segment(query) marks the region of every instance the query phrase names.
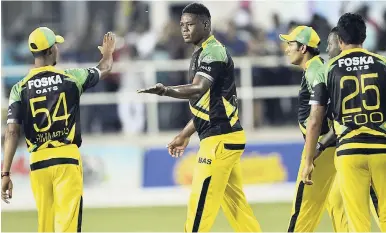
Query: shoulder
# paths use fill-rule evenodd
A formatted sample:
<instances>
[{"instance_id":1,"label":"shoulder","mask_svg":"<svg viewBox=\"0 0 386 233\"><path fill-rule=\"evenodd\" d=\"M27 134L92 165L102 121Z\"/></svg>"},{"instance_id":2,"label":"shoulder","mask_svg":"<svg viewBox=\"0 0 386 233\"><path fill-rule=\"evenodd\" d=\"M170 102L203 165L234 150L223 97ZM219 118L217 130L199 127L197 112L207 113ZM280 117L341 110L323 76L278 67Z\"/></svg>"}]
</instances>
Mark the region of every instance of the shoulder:
<instances>
[{"instance_id":1,"label":"shoulder","mask_svg":"<svg viewBox=\"0 0 386 233\"><path fill-rule=\"evenodd\" d=\"M375 53L370 52L365 50L364 53L364 54L369 55L373 58L373 61L371 62L378 62L386 66L386 57L382 55ZM366 61L370 62L369 60Z\"/></svg>"},{"instance_id":2,"label":"shoulder","mask_svg":"<svg viewBox=\"0 0 386 233\"><path fill-rule=\"evenodd\" d=\"M13 85L10 93L10 99L14 100L15 101L19 100L21 99L21 95L23 80L20 81Z\"/></svg>"},{"instance_id":3,"label":"shoulder","mask_svg":"<svg viewBox=\"0 0 386 233\"><path fill-rule=\"evenodd\" d=\"M325 65L325 63L323 59L319 57L318 58L313 60L310 64L305 74L308 79L311 78L313 79L322 70Z\"/></svg>"},{"instance_id":4,"label":"shoulder","mask_svg":"<svg viewBox=\"0 0 386 233\"><path fill-rule=\"evenodd\" d=\"M73 75L75 76L84 74L85 70L86 69L78 68L67 68L69 69L65 69L64 72L63 70L64 74L69 75Z\"/></svg>"},{"instance_id":5,"label":"shoulder","mask_svg":"<svg viewBox=\"0 0 386 233\"><path fill-rule=\"evenodd\" d=\"M218 62L227 62L227 54L226 49L221 43L217 41L214 41L204 47L203 50L200 55L200 61L205 63Z\"/></svg>"}]
</instances>

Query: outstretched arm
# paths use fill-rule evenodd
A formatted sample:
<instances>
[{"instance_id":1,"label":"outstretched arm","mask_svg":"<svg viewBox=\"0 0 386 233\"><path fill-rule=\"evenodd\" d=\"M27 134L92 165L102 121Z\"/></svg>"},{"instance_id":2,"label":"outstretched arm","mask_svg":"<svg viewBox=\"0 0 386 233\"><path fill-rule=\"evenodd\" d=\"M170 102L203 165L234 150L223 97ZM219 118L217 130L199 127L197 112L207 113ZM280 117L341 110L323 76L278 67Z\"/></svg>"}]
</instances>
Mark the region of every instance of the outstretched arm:
<instances>
[{"instance_id":1,"label":"outstretched arm","mask_svg":"<svg viewBox=\"0 0 386 233\"><path fill-rule=\"evenodd\" d=\"M145 89L139 90L136 92L141 93L148 93L171 97L179 99L188 99L198 97L204 94L210 87L212 83L210 80L198 74L197 73L193 80L192 84L183 85L175 86L164 86L163 84L159 83L158 82L155 86Z\"/></svg>"},{"instance_id":2,"label":"outstretched arm","mask_svg":"<svg viewBox=\"0 0 386 233\"><path fill-rule=\"evenodd\" d=\"M225 51L223 47L218 46L206 51L203 51L200 55L199 59L199 63L192 83L187 85L173 86L169 86L167 87L160 83L158 83L154 86L146 89L138 90L137 93L146 93L155 94L163 96L167 96L180 99L188 99L200 97L208 91L212 84L216 82L216 80L220 78L224 71L228 66L228 58Z\"/></svg>"},{"instance_id":3,"label":"outstretched arm","mask_svg":"<svg viewBox=\"0 0 386 233\"><path fill-rule=\"evenodd\" d=\"M66 69L65 72L75 78L81 93L80 94L84 92L88 89L95 86L101 79L105 79L108 75L112 69L113 63L113 53L115 49L115 36L112 32L108 32L108 33L104 35L102 46L98 46L98 48L102 54L102 58L96 67L80 69L81 68L70 69Z\"/></svg>"}]
</instances>

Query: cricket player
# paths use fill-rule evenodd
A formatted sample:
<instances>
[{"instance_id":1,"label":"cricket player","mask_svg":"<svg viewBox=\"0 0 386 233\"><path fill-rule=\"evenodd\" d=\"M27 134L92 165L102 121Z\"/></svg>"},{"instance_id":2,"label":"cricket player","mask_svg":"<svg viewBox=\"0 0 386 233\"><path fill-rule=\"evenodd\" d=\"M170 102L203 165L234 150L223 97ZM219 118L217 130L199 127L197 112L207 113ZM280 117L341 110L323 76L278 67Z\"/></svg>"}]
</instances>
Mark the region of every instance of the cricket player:
<instances>
[{"instance_id":1,"label":"cricket player","mask_svg":"<svg viewBox=\"0 0 386 233\"><path fill-rule=\"evenodd\" d=\"M337 151L336 164L339 185L348 221L349 230L355 232L369 232L371 227L369 193L371 184L378 199L378 210L380 230L386 232L386 134L385 123L386 105L383 101L386 97L386 58L363 49L362 45L366 38L366 25L362 17L357 14L345 13L338 21L337 30L339 45L342 51L339 55L327 63L326 67L317 74L313 86L314 93L310 102L312 107L307 127L308 131L305 150L306 154L302 175L302 180L306 185L318 184L313 175L314 167L312 162L326 107L329 99L332 111L334 131L337 137Z\"/></svg>"},{"instance_id":2,"label":"cricket player","mask_svg":"<svg viewBox=\"0 0 386 233\"><path fill-rule=\"evenodd\" d=\"M197 155L192 184L192 189L188 206L187 220L184 228L185 232L209 232L221 206L232 228L238 232L260 232L261 228L250 207L243 192L240 162L246 143L245 134L238 117L238 109L233 60L225 48L211 33L211 16L209 11L203 4L193 3L184 8L180 21L181 31L185 42L194 45L195 50L192 56L189 71L190 84L177 86L165 86L159 83L153 87L137 91L141 93L148 93L182 99L188 99L193 118L168 146L169 153L174 157L182 156L192 134L197 130L200 141L200 148Z\"/></svg>"},{"instance_id":3,"label":"cricket player","mask_svg":"<svg viewBox=\"0 0 386 233\"><path fill-rule=\"evenodd\" d=\"M64 37L55 34L52 30L46 27L39 27L30 34L28 44L34 58L34 66L24 78L13 86L10 94L7 124L4 146L4 162L1 174L2 188L1 192L2 200L8 203L12 196L13 187L10 171L20 133L20 126L24 128L26 144L30 153L30 179L38 213L38 232L80 232L82 223L83 184L82 163L79 148L82 142L79 121L79 104L81 93L94 86L111 71L113 62L112 54L115 48L115 35L110 32L104 36L102 46L98 47L102 54L102 58L96 67L85 69L73 69L61 70L55 67L59 53L57 44L64 43Z\"/></svg>"},{"instance_id":4,"label":"cricket player","mask_svg":"<svg viewBox=\"0 0 386 233\"><path fill-rule=\"evenodd\" d=\"M328 37L328 41L327 52L330 59L332 59L340 54L341 50L339 46L338 37L338 28L334 27L331 31ZM345 227L348 227L347 222L347 218L342 208L337 209L335 205L329 205L329 202L326 207L334 209L328 211L332 219L342 219L338 222L334 221L335 224L339 223L345 225ZM373 214L375 221L379 227L378 211L379 213L378 206L378 199L374 190L372 186L370 186L370 196L372 205L371 206L371 210ZM335 196L336 195L341 195L338 182L338 178L335 178L329 197L329 200L333 202L333 199L337 200L339 197L339 206L343 205L343 201L341 197ZM330 131L323 140L330 141L336 141L336 136L333 130L333 127L331 127ZM338 203L335 200L335 204ZM344 227L340 229L345 229Z\"/></svg>"},{"instance_id":5,"label":"cricket player","mask_svg":"<svg viewBox=\"0 0 386 233\"><path fill-rule=\"evenodd\" d=\"M318 181L318 185L310 186L305 186L301 179L301 172L304 165L305 150L303 152L296 184L297 187L289 225L288 232L314 232L319 223L324 209L326 207L333 222L333 226L335 231L343 232L347 231L347 221L345 218L342 200L341 196L337 188L330 194L336 175L336 170L334 166L335 142L333 137L331 137L330 127L327 109L323 116L322 130L319 135L319 141L316 150L319 157L314 161L317 167L312 177ZM299 66L304 70L299 93L299 103L298 118L299 126L305 139L308 131L306 127L311 107L309 103L312 92L312 84L316 77L317 71L323 66L324 61L319 55L320 52L318 46L320 42L320 38L313 28L305 26L298 26L288 35L280 35L281 40L286 41L288 45L286 52L290 60L291 64Z\"/></svg>"}]
</instances>

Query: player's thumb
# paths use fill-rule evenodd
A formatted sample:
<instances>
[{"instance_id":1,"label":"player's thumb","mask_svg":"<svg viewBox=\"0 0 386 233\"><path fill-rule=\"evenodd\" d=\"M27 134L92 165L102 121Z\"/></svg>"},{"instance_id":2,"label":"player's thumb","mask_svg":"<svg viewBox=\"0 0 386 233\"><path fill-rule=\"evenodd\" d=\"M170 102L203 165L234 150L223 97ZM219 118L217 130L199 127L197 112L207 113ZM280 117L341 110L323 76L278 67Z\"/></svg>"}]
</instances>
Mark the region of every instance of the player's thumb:
<instances>
[{"instance_id":1,"label":"player's thumb","mask_svg":"<svg viewBox=\"0 0 386 233\"><path fill-rule=\"evenodd\" d=\"M98 48L103 55L103 50L102 46L98 46Z\"/></svg>"}]
</instances>

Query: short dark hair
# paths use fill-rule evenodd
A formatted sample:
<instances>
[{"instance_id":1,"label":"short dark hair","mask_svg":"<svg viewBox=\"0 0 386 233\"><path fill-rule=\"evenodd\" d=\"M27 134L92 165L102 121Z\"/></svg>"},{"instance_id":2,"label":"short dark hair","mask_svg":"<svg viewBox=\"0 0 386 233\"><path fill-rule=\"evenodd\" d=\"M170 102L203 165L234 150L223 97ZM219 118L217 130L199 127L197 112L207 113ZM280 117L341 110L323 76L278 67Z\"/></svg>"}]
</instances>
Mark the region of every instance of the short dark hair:
<instances>
[{"instance_id":1,"label":"short dark hair","mask_svg":"<svg viewBox=\"0 0 386 233\"><path fill-rule=\"evenodd\" d=\"M207 7L200 3L192 3L188 5L183 9L182 14L187 13L194 14L200 16L204 16L210 19L211 17L210 13Z\"/></svg>"},{"instance_id":2,"label":"short dark hair","mask_svg":"<svg viewBox=\"0 0 386 233\"><path fill-rule=\"evenodd\" d=\"M363 17L358 14L350 13L346 13L340 17L338 22L337 29L339 38L346 44L361 44L365 41L366 37L366 25L364 20Z\"/></svg>"},{"instance_id":3,"label":"short dark hair","mask_svg":"<svg viewBox=\"0 0 386 233\"><path fill-rule=\"evenodd\" d=\"M306 52L309 52L312 56L316 56L320 54L320 50L317 48L315 48L305 45L306 46ZM296 41L296 42L298 46L298 48L303 45L305 44L303 44L301 43ZM319 43L318 46L320 43L319 41Z\"/></svg>"}]
</instances>

